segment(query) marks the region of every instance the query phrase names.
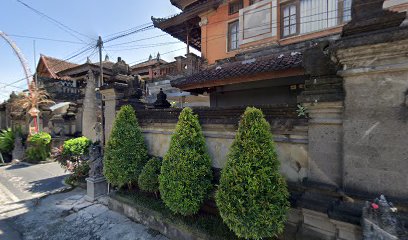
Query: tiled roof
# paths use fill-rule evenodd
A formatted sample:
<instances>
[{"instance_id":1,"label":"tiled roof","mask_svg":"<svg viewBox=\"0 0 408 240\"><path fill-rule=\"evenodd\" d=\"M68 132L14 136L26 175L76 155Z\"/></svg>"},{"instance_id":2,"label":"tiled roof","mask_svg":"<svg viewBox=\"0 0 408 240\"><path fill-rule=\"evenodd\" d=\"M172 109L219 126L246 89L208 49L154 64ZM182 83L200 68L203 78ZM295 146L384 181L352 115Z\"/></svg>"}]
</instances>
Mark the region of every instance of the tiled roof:
<instances>
[{"instance_id":1,"label":"tiled roof","mask_svg":"<svg viewBox=\"0 0 408 240\"><path fill-rule=\"evenodd\" d=\"M57 75L59 71L60 72L65 70L71 68L78 66L78 64L76 64L59 59L43 55L41 55L41 58L46 67L49 71L53 78L60 79L62 78Z\"/></svg>"},{"instance_id":2,"label":"tiled roof","mask_svg":"<svg viewBox=\"0 0 408 240\"><path fill-rule=\"evenodd\" d=\"M131 69L138 68L146 67L149 66L154 65L158 63L163 64L168 63L164 60L160 59L158 61L155 57L155 59L150 60L140 63L136 64L132 66L131 65Z\"/></svg>"},{"instance_id":3,"label":"tiled roof","mask_svg":"<svg viewBox=\"0 0 408 240\"><path fill-rule=\"evenodd\" d=\"M178 88L198 84L210 83L214 81L231 78L248 76L259 73L271 72L275 71L288 69L302 66L303 57L300 52L293 52L291 53L261 57L221 64L199 72L190 76L172 81L171 85Z\"/></svg>"},{"instance_id":4,"label":"tiled roof","mask_svg":"<svg viewBox=\"0 0 408 240\"><path fill-rule=\"evenodd\" d=\"M115 63L110 61L103 61L102 63L104 68L112 69ZM94 64L99 66L99 61L98 63L94 63Z\"/></svg>"}]
</instances>

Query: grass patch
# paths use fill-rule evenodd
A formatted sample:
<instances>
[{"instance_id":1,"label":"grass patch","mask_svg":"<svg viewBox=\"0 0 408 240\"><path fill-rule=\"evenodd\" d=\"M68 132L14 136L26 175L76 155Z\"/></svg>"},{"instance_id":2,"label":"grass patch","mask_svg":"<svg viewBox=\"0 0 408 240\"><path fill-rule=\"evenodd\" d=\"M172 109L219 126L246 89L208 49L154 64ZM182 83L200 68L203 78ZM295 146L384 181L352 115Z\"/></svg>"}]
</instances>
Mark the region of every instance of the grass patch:
<instances>
[{"instance_id":1,"label":"grass patch","mask_svg":"<svg viewBox=\"0 0 408 240\"><path fill-rule=\"evenodd\" d=\"M157 212L161 215L161 218L164 218L170 222L185 230L204 233L209 236L211 236L211 239L218 240L228 239L229 240L238 239L233 232L228 229L228 228L223 222L220 216L216 216L200 212L201 213L191 216L184 217L180 215L176 215L171 212L165 205L162 200L146 194L142 192L131 192L124 190L119 190L114 197L122 201L131 205L137 205L147 209Z\"/></svg>"}]
</instances>

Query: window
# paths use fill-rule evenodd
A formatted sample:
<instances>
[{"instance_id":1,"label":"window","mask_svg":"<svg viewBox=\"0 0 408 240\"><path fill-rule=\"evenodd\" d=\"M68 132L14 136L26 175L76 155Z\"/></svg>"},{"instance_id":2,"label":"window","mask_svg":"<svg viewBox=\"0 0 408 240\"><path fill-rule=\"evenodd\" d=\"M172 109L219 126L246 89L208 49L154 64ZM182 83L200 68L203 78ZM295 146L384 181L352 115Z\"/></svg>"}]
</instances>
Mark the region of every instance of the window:
<instances>
[{"instance_id":1,"label":"window","mask_svg":"<svg viewBox=\"0 0 408 240\"><path fill-rule=\"evenodd\" d=\"M347 22L351 20L351 14L352 0L343 0L343 17L342 21L345 22Z\"/></svg>"},{"instance_id":2,"label":"window","mask_svg":"<svg viewBox=\"0 0 408 240\"><path fill-rule=\"evenodd\" d=\"M312 32L324 30L324 29L334 27L351 20L351 8L352 0L296 0L288 4L282 6L281 20L282 30L282 36L285 37L300 34L304 34Z\"/></svg>"},{"instance_id":3,"label":"window","mask_svg":"<svg viewBox=\"0 0 408 240\"><path fill-rule=\"evenodd\" d=\"M230 2L229 5L229 15L235 14L235 13L239 12L239 10L243 8L243 0L237 0L239 1Z\"/></svg>"},{"instance_id":4,"label":"window","mask_svg":"<svg viewBox=\"0 0 408 240\"><path fill-rule=\"evenodd\" d=\"M228 28L228 51L230 51L235 50L239 48L239 21L237 21L229 23Z\"/></svg>"},{"instance_id":5,"label":"window","mask_svg":"<svg viewBox=\"0 0 408 240\"><path fill-rule=\"evenodd\" d=\"M298 26L297 21L298 23L297 15L298 17L297 9L297 5L295 4L291 4L289 5L283 6L282 11L282 35L285 37L297 34L298 32Z\"/></svg>"}]
</instances>

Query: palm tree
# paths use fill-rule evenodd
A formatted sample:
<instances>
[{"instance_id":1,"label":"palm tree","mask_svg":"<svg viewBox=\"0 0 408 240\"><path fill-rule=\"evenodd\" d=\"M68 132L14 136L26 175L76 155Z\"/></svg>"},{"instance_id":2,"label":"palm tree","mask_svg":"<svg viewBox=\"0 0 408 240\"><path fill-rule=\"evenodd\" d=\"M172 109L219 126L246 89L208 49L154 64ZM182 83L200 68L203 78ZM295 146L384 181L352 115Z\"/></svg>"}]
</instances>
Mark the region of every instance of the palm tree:
<instances>
[{"instance_id":1,"label":"palm tree","mask_svg":"<svg viewBox=\"0 0 408 240\"><path fill-rule=\"evenodd\" d=\"M29 86L29 92L27 93L20 93L16 101L14 103L13 101L13 106L26 112L30 114L31 118L32 116L34 121L35 132L38 133L38 126L37 117L40 112L41 111L37 108L40 106L47 106L53 104L55 104L55 102L51 100L46 90L37 88L35 84L35 82L31 82Z\"/></svg>"}]
</instances>

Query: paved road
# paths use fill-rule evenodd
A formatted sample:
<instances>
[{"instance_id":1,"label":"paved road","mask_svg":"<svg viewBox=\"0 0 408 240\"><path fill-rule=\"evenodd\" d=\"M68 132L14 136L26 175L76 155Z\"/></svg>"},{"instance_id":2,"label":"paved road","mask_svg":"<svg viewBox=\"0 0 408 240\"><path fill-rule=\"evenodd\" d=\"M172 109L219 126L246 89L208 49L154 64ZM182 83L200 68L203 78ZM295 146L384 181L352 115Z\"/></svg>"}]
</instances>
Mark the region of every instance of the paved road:
<instances>
[{"instance_id":1,"label":"paved road","mask_svg":"<svg viewBox=\"0 0 408 240\"><path fill-rule=\"evenodd\" d=\"M1 167L0 168L0 206L5 203L14 202L36 198L46 194L49 192L57 190L64 187L63 181L67 174L60 166L58 163L51 163L35 165L30 165L23 163Z\"/></svg>"},{"instance_id":2,"label":"paved road","mask_svg":"<svg viewBox=\"0 0 408 240\"><path fill-rule=\"evenodd\" d=\"M107 198L92 203L85 200L85 190L78 188L67 192L54 194L41 198L39 197L64 187L62 181L66 174L56 163L28 166L23 164L0 168L0 240L112 240L132 240L136 239L147 240L167 240L167 238L143 225L133 222L124 216L112 211L107 208Z\"/></svg>"},{"instance_id":3,"label":"paved road","mask_svg":"<svg viewBox=\"0 0 408 240\"><path fill-rule=\"evenodd\" d=\"M49 193L67 187L62 183L67 174L60 166L58 163L53 163L33 165L21 163L19 164L11 165L0 167L0 240L17 240L22 239L20 231L10 223L9 218L12 214L17 214L28 211L27 204L36 204L36 199ZM35 199L31 202L28 202L33 199Z\"/></svg>"}]
</instances>

